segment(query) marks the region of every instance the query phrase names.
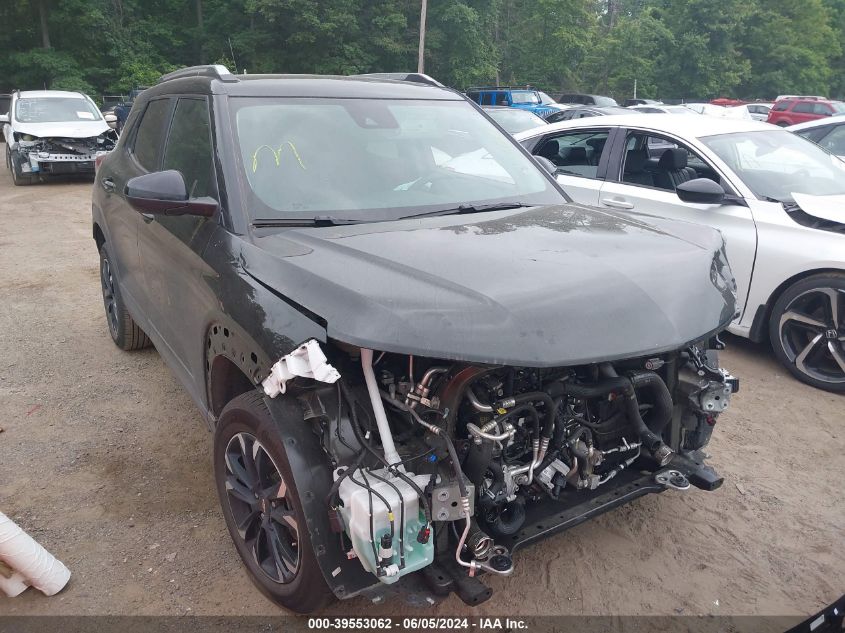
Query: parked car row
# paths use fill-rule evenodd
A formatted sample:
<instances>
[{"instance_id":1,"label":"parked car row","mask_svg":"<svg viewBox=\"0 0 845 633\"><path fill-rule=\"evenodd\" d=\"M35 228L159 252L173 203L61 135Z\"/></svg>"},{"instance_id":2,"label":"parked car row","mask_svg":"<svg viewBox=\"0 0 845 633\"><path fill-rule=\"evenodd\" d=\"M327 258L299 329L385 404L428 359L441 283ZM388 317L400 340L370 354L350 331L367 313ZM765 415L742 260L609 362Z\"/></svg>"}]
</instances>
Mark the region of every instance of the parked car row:
<instances>
[{"instance_id":1,"label":"parked car row","mask_svg":"<svg viewBox=\"0 0 845 633\"><path fill-rule=\"evenodd\" d=\"M579 203L709 223L730 238L728 247L742 302L731 331L758 341L768 336L780 360L799 378L818 387L845 390L845 354L839 346L841 328L836 304L820 314L822 296L840 297L833 278L819 277L813 319L827 327L824 341L806 320L778 320L793 309L789 294L816 271L841 271L842 204L838 196L845 196L841 161L829 155L845 156L845 117L831 116L845 105L819 97L786 96L776 101L769 118L786 116L810 107L830 113L782 132L751 120L752 107L766 108L766 104L692 104L673 106L657 103L634 104L626 108L610 105L561 105L531 88L481 87L467 93L491 118L550 166L560 186ZM90 98L79 93L55 91L14 92L5 118L6 162L16 185L34 183L41 175L93 172L96 158L112 150L118 138ZM470 158L452 154L439 164L461 173L475 169ZM562 94L560 100L603 103L599 95ZM704 114L714 109L728 113L715 117L693 115L698 105ZM487 176L506 177L497 166ZM803 329L803 338L793 331Z\"/></svg>"}]
</instances>

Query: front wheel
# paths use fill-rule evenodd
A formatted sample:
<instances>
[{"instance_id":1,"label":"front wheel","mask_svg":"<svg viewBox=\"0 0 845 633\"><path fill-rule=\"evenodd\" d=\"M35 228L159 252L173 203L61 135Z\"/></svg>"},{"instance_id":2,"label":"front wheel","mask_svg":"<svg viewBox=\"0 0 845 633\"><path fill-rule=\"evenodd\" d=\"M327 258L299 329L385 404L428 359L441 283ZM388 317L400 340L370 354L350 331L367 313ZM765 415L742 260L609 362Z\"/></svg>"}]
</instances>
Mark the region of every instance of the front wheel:
<instances>
[{"instance_id":1,"label":"front wheel","mask_svg":"<svg viewBox=\"0 0 845 633\"><path fill-rule=\"evenodd\" d=\"M251 391L233 399L223 410L215 431L213 454L215 479L223 513L230 535L253 583L270 599L289 610L301 613L310 613L327 604L333 597L317 562L308 531L307 522L281 437L281 431L271 416L259 391Z\"/></svg>"},{"instance_id":2,"label":"front wheel","mask_svg":"<svg viewBox=\"0 0 845 633\"><path fill-rule=\"evenodd\" d=\"M834 392L845 392L845 273L824 273L806 278L790 286L778 299L773 307L769 333L775 354L780 362L798 379L812 386Z\"/></svg>"},{"instance_id":3,"label":"front wheel","mask_svg":"<svg viewBox=\"0 0 845 633\"><path fill-rule=\"evenodd\" d=\"M30 185L37 181L38 176L33 174L24 174L21 167L19 157L7 147L7 164L11 172L14 186L23 186Z\"/></svg>"}]
</instances>

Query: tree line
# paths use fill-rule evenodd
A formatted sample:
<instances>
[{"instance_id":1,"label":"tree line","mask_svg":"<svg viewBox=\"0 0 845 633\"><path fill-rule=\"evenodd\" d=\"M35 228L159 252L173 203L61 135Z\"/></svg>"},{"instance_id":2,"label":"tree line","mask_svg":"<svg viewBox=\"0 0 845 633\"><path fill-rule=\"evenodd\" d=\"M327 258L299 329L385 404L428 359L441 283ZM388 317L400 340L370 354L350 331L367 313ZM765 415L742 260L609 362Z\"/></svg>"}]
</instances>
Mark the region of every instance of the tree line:
<instances>
[{"instance_id":1,"label":"tree line","mask_svg":"<svg viewBox=\"0 0 845 633\"><path fill-rule=\"evenodd\" d=\"M723 96L769 99L783 93L845 96L845 0L428 0L425 72L456 88L492 83L537 86L554 94L563 90L594 92L622 98L633 95L635 80L639 97L702 99ZM97 98L105 94L124 94L134 86L153 84L161 74L186 65L221 63L238 72L348 74L416 69L421 0L2 0L0 10L0 90L45 88L81 90Z\"/></svg>"}]
</instances>

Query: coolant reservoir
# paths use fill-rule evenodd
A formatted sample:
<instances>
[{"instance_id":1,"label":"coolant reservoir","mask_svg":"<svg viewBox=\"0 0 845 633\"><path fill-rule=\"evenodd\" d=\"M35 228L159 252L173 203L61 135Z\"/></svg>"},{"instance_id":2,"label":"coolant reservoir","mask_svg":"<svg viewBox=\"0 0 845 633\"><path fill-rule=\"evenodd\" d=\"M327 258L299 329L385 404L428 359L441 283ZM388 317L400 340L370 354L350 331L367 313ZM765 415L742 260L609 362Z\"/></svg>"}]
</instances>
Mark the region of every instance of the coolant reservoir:
<instances>
[{"instance_id":1,"label":"coolant reservoir","mask_svg":"<svg viewBox=\"0 0 845 633\"><path fill-rule=\"evenodd\" d=\"M383 469L371 471L356 470L351 477L347 476L340 484L339 495L343 504L340 510L345 530L351 541L355 554L365 569L374 574L384 583L394 583L404 575L418 570L432 563L434 555L433 537L422 543L418 542L418 536L425 525L425 520L416 491L400 478ZM384 498L391 507L393 520L392 558L381 563L385 573L378 575L378 558L385 553L381 547L384 536L391 534L391 522L387 508L378 495ZM422 490L427 486L431 475L406 473ZM370 522L370 505L372 501L372 532L376 542L371 539ZM364 485L365 478L371 489L379 494L371 494ZM400 523L404 504L404 530ZM400 554L404 547L404 567ZM380 481L374 474L390 483Z\"/></svg>"}]
</instances>

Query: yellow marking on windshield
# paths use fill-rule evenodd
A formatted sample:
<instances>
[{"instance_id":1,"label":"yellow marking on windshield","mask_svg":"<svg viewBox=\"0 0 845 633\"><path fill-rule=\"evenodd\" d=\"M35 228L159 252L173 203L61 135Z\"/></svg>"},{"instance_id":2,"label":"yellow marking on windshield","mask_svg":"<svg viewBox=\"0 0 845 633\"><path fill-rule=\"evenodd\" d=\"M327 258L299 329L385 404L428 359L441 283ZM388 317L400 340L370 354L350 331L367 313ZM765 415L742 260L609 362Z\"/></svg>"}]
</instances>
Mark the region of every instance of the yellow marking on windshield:
<instances>
[{"instance_id":1,"label":"yellow marking on windshield","mask_svg":"<svg viewBox=\"0 0 845 633\"><path fill-rule=\"evenodd\" d=\"M281 144L277 150L266 144L258 147L255 151L252 158L252 170L255 174L258 164L258 156L262 149L267 149L272 152L276 166L280 166L280 158L285 145L289 147L300 166L303 170L307 169L300 156L295 145L290 141L286 141Z\"/></svg>"}]
</instances>

